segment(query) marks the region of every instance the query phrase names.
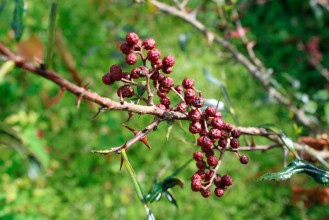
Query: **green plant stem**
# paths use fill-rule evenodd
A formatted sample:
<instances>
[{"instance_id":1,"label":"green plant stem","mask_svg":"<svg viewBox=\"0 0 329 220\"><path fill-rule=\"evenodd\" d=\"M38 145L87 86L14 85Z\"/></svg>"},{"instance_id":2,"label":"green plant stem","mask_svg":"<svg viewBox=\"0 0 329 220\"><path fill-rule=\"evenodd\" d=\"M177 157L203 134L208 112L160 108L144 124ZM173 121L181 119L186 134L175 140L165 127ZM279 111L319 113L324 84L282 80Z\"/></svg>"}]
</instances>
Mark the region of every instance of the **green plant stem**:
<instances>
[{"instance_id":1,"label":"green plant stem","mask_svg":"<svg viewBox=\"0 0 329 220\"><path fill-rule=\"evenodd\" d=\"M47 50L45 62L47 67L50 68L52 67L52 63L53 49L55 41L56 27L56 21L58 5L58 0L53 0L51 4L51 9L49 18L49 22L48 41L48 48Z\"/></svg>"},{"instance_id":2,"label":"green plant stem","mask_svg":"<svg viewBox=\"0 0 329 220\"><path fill-rule=\"evenodd\" d=\"M152 219L153 218L149 216L153 216L150 209L145 201L145 194L144 194L140 185L137 179L136 174L128 159L125 149L122 149L121 152L122 158L123 156L125 166L127 169L131 178L135 189L138 196L140 200L143 204L144 208L145 208L148 219Z\"/></svg>"}]
</instances>

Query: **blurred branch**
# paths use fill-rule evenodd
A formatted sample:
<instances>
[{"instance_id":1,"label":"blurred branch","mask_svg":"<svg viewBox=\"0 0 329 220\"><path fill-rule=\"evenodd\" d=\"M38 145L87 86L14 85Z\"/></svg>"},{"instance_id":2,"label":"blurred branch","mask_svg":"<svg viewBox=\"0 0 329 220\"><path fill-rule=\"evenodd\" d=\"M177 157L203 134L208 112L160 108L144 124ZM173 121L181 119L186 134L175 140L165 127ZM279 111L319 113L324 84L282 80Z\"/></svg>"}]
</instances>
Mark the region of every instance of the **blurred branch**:
<instances>
[{"instance_id":1,"label":"blurred branch","mask_svg":"<svg viewBox=\"0 0 329 220\"><path fill-rule=\"evenodd\" d=\"M310 118L306 116L304 110L298 108L287 98L278 90L271 84L276 82L272 79L271 79L266 71L263 71L257 66L249 59L241 53L228 41L220 36L209 29L202 23L198 20L196 18L195 14L190 13L183 8L179 8L172 6L166 4L156 0L151 0L149 1L161 11L170 15L175 16L185 21L190 24L203 34L207 39L210 44L216 42L232 54L234 59L245 67L249 71L250 75L257 79L267 91L269 95L273 97L283 105L287 107L296 117L301 123L308 127L313 128L317 126Z\"/></svg>"}]
</instances>

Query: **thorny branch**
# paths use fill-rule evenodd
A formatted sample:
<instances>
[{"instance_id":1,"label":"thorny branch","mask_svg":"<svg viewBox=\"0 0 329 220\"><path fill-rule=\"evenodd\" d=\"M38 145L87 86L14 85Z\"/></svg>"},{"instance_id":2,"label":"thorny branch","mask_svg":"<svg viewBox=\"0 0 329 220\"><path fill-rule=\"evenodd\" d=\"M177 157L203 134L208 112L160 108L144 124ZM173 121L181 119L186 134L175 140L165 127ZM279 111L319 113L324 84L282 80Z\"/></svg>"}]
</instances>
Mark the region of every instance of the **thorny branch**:
<instances>
[{"instance_id":1,"label":"thorny branch","mask_svg":"<svg viewBox=\"0 0 329 220\"><path fill-rule=\"evenodd\" d=\"M51 70L47 70L34 66L13 53L6 47L0 43L0 53L6 58L15 62L16 67L26 70L37 75L45 78L57 84L63 91L67 91L77 96L79 102L82 98L89 101L100 105L103 110L116 110L139 113L140 114L153 115L155 116L155 120L143 130L137 133L134 138L131 139L122 145L105 150L93 151L94 153L107 154L113 152L120 152L120 150L129 148L135 143L140 140L153 130L163 121L176 119L177 120L187 120L186 114L173 111L166 111L153 106L144 106L126 102L120 103L99 95L82 87L77 86L64 79L57 73ZM273 141L274 144L266 146L248 146L238 148L245 151L251 150L258 150L265 151L277 147L281 147L284 145L276 133L270 132L263 128L251 127L239 127L237 128L243 135L261 136ZM305 144L295 142L294 145L297 150L303 151L312 156L329 168L329 164L325 160L329 158L329 151L324 150L322 151L316 150Z\"/></svg>"}]
</instances>

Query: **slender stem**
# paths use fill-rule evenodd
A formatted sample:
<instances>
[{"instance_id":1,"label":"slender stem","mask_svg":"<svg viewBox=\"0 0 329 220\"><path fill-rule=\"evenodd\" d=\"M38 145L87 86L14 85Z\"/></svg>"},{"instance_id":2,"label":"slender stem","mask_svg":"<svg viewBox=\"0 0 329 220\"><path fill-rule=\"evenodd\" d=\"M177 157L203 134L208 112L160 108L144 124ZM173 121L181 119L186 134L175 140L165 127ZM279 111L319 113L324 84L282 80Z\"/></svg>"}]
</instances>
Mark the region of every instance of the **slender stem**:
<instances>
[{"instance_id":1,"label":"slender stem","mask_svg":"<svg viewBox=\"0 0 329 220\"><path fill-rule=\"evenodd\" d=\"M58 5L58 0L53 0L51 4L51 9L49 18L49 22L48 41L48 47L46 55L46 59L45 62L47 67L50 68L52 67L52 63L53 49L55 41L56 29L56 21Z\"/></svg>"}]
</instances>

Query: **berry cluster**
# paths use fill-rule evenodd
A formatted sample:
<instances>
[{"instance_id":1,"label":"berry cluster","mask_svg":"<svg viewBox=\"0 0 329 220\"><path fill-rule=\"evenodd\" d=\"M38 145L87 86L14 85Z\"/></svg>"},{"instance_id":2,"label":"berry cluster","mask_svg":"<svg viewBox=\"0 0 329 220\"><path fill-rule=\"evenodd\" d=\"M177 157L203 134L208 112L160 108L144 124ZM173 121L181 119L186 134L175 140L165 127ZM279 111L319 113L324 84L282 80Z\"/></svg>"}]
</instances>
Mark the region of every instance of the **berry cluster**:
<instances>
[{"instance_id":1,"label":"berry cluster","mask_svg":"<svg viewBox=\"0 0 329 220\"><path fill-rule=\"evenodd\" d=\"M196 162L196 166L198 170L191 178L191 187L193 191L199 191L203 197L209 197L211 193L210 186L215 185L214 194L219 197L223 197L225 191L232 183L232 178L226 174L221 176L217 173L223 154L226 150L232 151L239 156L240 161L243 165L248 163L248 157L244 155L241 156L238 151L240 145L239 140L240 132L222 119L222 114L213 107L209 106L203 109L205 101L201 93L194 86L194 80L189 78L185 78L180 85L175 86L174 80L171 77L164 75L172 73L175 60L173 56L169 55L161 58L161 52L156 47L156 42L153 38L148 38L142 41L136 33L127 33L126 40L120 47L121 52L126 55L126 63L129 65L135 65L140 57L142 65L138 67L134 67L130 72L123 72L119 65L112 65L108 73L103 76L102 80L104 84L110 85L117 81L121 81L126 83L117 90L117 94L121 100L135 96L143 101L148 105L155 106L161 109L175 111L185 113L190 122L189 131L193 134L199 134L197 145L202 149L194 153L193 157ZM173 106L168 95L171 90L174 93L180 98L180 102ZM135 94L133 86L143 87L147 93L148 98L142 97L142 94ZM158 96L159 103L153 104L154 93ZM138 78L147 78L142 81L138 82ZM215 155L219 152L219 156ZM153 84L153 89L150 88Z\"/></svg>"}]
</instances>

